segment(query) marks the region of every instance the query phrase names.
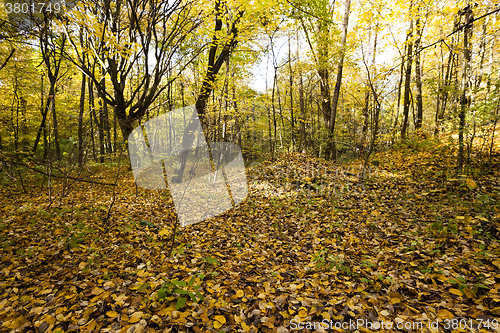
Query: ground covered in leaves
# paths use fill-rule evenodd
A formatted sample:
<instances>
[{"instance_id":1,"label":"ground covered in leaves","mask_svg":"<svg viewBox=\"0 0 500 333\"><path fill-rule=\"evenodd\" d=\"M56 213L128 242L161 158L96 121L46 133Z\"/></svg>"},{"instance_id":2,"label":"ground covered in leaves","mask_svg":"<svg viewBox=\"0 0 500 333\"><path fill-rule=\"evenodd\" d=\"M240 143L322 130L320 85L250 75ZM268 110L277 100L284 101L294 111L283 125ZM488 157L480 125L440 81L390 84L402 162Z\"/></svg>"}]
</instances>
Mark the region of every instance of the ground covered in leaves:
<instances>
[{"instance_id":1,"label":"ground covered in leaves","mask_svg":"<svg viewBox=\"0 0 500 333\"><path fill-rule=\"evenodd\" d=\"M277 161L262 163L248 170L249 196L243 203L221 216L178 230L172 254L168 257L175 216L171 200L163 193L135 188L131 172L124 166L91 167L80 175L85 176L92 170L93 181L114 182L118 172L118 187L113 195L113 186L57 180L48 195L46 180L25 178L22 186L2 188L0 207L0 332L290 332L301 327L303 331L390 331L439 332L500 331L500 223L498 169L484 175L472 170L468 176L456 175L453 170L454 154L447 145L425 140L375 155L366 177L361 177L361 161L338 166L300 154L283 155Z\"/></svg>"}]
</instances>

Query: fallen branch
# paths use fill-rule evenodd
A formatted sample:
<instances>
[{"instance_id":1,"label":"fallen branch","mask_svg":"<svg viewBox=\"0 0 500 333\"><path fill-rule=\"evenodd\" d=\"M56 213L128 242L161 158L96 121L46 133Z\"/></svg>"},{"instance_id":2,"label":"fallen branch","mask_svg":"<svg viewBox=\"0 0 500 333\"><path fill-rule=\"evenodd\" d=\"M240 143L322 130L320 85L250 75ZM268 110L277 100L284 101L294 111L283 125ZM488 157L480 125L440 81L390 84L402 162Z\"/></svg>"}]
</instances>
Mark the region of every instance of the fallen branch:
<instances>
[{"instance_id":1,"label":"fallen branch","mask_svg":"<svg viewBox=\"0 0 500 333\"><path fill-rule=\"evenodd\" d=\"M71 179L76 181L81 182L89 183L99 185L113 186L117 186L117 184L115 183L106 183L89 180L80 178L72 177L68 175L61 176L53 174L50 174L46 172L42 171L39 170L26 164L20 162L10 161L5 161L4 159L4 162L12 164L19 165L26 167L40 174L56 178L67 179Z\"/></svg>"}]
</instances>

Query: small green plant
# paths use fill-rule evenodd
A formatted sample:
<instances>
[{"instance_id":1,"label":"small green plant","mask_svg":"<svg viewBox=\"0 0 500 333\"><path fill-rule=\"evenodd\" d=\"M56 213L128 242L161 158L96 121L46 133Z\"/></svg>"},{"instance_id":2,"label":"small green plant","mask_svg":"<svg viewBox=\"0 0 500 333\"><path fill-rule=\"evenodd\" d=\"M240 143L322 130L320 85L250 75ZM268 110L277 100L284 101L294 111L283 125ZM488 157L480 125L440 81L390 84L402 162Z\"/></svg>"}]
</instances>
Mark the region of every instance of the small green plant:
<instances>
[{"instance_id":1,"label":"small green plant","mask_svg":"<svg viewBox=\"0 0 500 333\"><path fill-rule=\"evenodd\" d=\"M212 265L214 266L218 264L219 264L219 262L216 258L208 257L202 260L205 261L208 265Z\"/></svg>"},{"instance_id":2,"label":"small green plant","mask_svg":"<svg viewBox=\"0 0 500 333\"><path fill-rule=\"evenodd\" d=\"M466 282L464 277L459 276L455 278L449 278L449 280L448 280L451 284L458 285L458 289L463 292L463 290L467 287Z\"/></svg>"},{"instance_id":3,"label":"small green plant","mask_svg":"<svg viewBox=\"0 0 500 333\"><path fill-rule=\"evenodd\" d=\"M163 301L166 299L167 295L171 295L177 298L176 306L176 310L178 310L185 306L188 296L193 302L197 303L200 301L204 301L204 297L198 290L201 285L195 285L196 277L200 278L200 283L206 276L202 274L198 274L197 276L192 276L188 282L181 280L182 281L176 280L168 280L164 278L165 281L162 285L157 294L159 301Z\"/></svg>"},{"instance_id":4,"label":"small green plant","mask_svg":"<svg viewBox=\"0 0 500 333\"><path fill-rule=\"evenodd\" d=\"M339 269L341 268L343 261L344 260L336 260L339 258L333 257L335 258L330 258L329 256L328 249L323 249L313 255L312 261L316 263L316 267L319 271L321 269L330 270L336 267Z\"/></svg>"},{"instance_id":5,"label":"small green plant","mask_svg":"<svg viewBox=\"0 0 500 333\"><path fill-rule=\"evenodd\" d=\"M175 257L179 255L180 255L184 254L185 250L185 249L181 243L181 246L172 250L172 256Z\"/></svg>"}]
</instances>

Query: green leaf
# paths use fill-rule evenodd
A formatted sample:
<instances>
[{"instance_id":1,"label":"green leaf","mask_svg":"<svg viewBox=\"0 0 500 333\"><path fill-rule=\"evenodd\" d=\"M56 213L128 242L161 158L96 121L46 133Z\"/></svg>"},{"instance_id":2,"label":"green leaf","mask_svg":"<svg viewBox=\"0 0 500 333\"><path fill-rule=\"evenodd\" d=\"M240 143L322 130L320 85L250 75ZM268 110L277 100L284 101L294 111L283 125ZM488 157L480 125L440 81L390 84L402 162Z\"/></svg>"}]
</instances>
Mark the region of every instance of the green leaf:
<instances>
[{"instance_id":1,"label":"green leaf","mask_svg":"<svg viewBox=\"0 0 500 333\"><path fill-rule=\"evenodd\" d=\"M455 279L453 278L449 278L448 281L452 284L458 284L459 282Z\"/></svg>"},{"instance_id":2,"label":"green leaf","mask_svg":"<svg viewBox=\"0 0 500 333\"><path fill-rule=\"evenodd\" d=\"M179 286L187 286L187 283L184 281L179 281L176 280L172 281L173 284Z\"/></svg>"},{"instance_id":3,"label":"green leaf","mask_svg":"<svg viewBox=\"0 0 500 333\"><path fill-rule=\"evenodd\" d=\"M189 286L193 286L193 285L195 281L195 277L194 276L192 277L191 278L188 283Z\"/></svg>"},{"instance_id":4,"label":"green leaf","mask_svg":"<svg viewBox=\"0 0 500 333\"><path fill-rule=\"evenodd\" d=\"M164 300L166 296L166 293L164 289L162 287L158 292L158 299L160 300Z\"/></svg>"},{"instance_id":5,"label":"green leaf","mask_svg":"<svg viewBox=\"0 0 500 333\"><path fill-rule=\"evenodd\" d=\"M185 294L188 292L186 290L180 289L176 289L175 291L180 294Z\"/></svg>"},{"instance_id":6,"label":"green leaf","mask_svg":"<svg viewBox=\"0 0 500 333\"><path fill-rule=\"evenodd\" d=\"M197 300L195 294L194 294L190 292L186 293L189 295L193 302L197 302Z\"/></svg>"},{"instance_id":7,"label":"green leaf","mask_svg":"<svg viewBox=\"0 0 500 333\"><path fill-rule=\"evenodd\" d=\"M186 303L186 299L187 298L183 297L179 299L178 300L176 304L176 310L178 310L183 307Z\"/></svg>"},{"instance_id":8,"label":"green leaf","mask_svg":"<svg viewBox=\"0 0 500 333\"><path fill-rule=\"evenodd\" d=\"M200 300L204 301L204 297L199 291L195 291L195 292L197 296Z\"/></svg>"}]
</instances>

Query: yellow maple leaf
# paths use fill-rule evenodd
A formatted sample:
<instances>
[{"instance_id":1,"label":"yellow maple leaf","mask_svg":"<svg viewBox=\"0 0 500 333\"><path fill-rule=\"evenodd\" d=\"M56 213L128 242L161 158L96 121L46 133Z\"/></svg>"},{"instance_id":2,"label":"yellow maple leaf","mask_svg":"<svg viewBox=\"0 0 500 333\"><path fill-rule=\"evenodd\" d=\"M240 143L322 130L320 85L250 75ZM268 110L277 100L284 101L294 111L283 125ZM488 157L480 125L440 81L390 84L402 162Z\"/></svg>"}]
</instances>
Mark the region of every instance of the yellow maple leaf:
<instances>
[{"instance_id":1,"label":"yellow maple leaf","mask_svg":"<svg viewBox=\"0 0 500 333\"><path fill-rule=\"evenodd\" d=\"M456 295L458 296L462 296L463 294L460 290L452 288L451 290L450 288L450 291L451 293Z\"/></svg>"},{"instance_id":2,"label":"yellow maple leaf","mask_svg":"<svg viewBox=\"0 0 500 333\"><path fill-rule=\"evenodd\" d=\"M163 229L158 232L158 234L159 236L163 236L169 234L169 230L166 228Z\"/></svg>"},{"instance_id":3,"label":"yellow maple leaf","mask_svg":"<svg viewBox=\"0 0 500 333\"><path fill-rule=\"evenodd\" d=\"M111 311L107 311L106 314L108 317L113 318L117 316L118 315L117 312L113 311L109 310Z\"/></svg>"},{"instance_id":4,"label":"yellow maple leaf","mask_svg":"<svg viewBox=\"0 0 500 333\"><path fill-rule=\"evenodd\" d=\"M477 188L477 185L474 180L467 178L466 180L466 184L469 189L472 190L473 190Z\"/></svg>"},{"instance_id":5,"label":"yellow maple leaf","mask_svg":"<svg viewBox=\"0 0 500 333\"><path fill-rule=\"evenodd\" d=\"M91 292L92 295L99 295L104 292L104 289L98 288L94 288Z\"/></svg>"},{"instance_id":6,"label":"yellow maple leaf","mask_svg":"<svg viewBox=\"0 0 500 333\"><path fill-rule=\"evenodd\" d=\"M250 328L244 321L243 323L242 321L241 326L244 331L249 331L250 329Z\"/></svg>"},{"instance_id":7,"label":"yellow maple leaf","mask_svg":"<svg viewBox=\"0 0 500 333\"><path fill-rule=\"evenodd\" d=\"M142 318L143 312L139 311L138 312L134 312L130 317L129 323L133 323L137 322Z\"/></svg>"},{"instance_id":8,"label":"yellow maple leaf","mask_svg":"<svg viewBox=\"0 0 500 333\"><path fill-rule=\"evenodd\" d=\"M438 312L438 318L443 319L451 319L455 318L455 315L454 315L449 311L445 309L440 309Z\"/></svg>"}]
</instances>

